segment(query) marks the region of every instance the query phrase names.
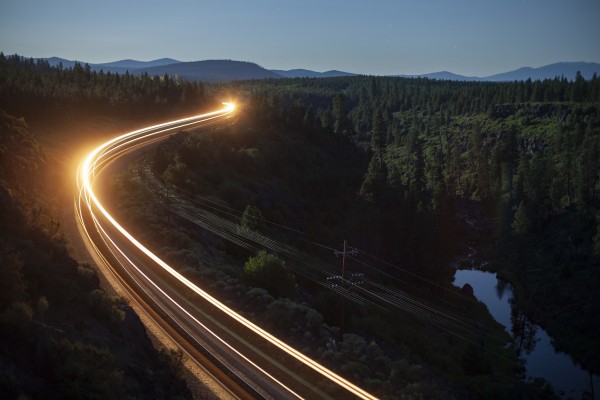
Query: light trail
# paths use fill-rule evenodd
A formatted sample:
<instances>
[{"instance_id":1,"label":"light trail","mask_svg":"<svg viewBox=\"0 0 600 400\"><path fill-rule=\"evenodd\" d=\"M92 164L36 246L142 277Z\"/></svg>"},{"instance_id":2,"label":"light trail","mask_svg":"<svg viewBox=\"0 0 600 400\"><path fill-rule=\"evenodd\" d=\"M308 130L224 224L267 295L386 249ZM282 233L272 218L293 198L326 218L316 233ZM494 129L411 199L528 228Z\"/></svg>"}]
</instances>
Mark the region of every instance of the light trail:
<instances>
[{"instance_id":1,"label":"light trail","mask_svg":"<svg viewBox=\"0 0 600 400\"><path fill-rule=\"evenodd\" d=\"M172 132L185 128L190 129L195 126L211 120L225 118L231 116L235 109L234 104L224 103L225 107L217 111L152 126L127 133L101 144L89 154L80 165L77 176L77 183L80 191L79 214L83 213L82 208L86 206L96 225L101 225L100 218L104 219L136 248L144 254L177 280L232 319L284 352L356 396L362 399L374 400L376 397L350 382L284 342L237 313L197 286L157 256L134 237L107 211L98 198L93 188L94 179L99 171L105 166L119 157L145 144L168 137ZM173 301L178 308L182 306ZM95 215L97 210L101 216ZM100 229L106 233L106 229Z\"/></svg>"}]
</instances>

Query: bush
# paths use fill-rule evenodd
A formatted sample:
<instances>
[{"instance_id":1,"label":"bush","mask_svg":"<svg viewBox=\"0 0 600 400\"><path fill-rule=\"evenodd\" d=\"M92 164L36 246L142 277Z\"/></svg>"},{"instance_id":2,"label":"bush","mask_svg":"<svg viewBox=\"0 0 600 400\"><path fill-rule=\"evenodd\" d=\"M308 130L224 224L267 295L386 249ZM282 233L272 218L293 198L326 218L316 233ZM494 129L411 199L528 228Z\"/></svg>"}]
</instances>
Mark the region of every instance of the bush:
<instances>
[{"instance_id":1,"label":"bush","mask_svg":"<svg viewBox=\"0 0 600 400\"><path fill-rule=\"evenodd\" d=\"M105 318L112 323L117 324L123 321L125 317L125 313L118 307L126 304L126 300L122 298L113 298L100 289L95 289L88 294L88 304L93 310L97 312L99 317Z\"/></svg>"},{"instance_id":2,"label":"bush","mask_svg":"<svg viewBox=\"0 0 600 400\"><path fill-rule=\"evenodd\" d=\"M13 331L22 334L27 333L33 317L33 310L29 304L22 302L14 302L0 315L0 321L5 327L5 332Z\"/></svg>"},{"instance_id":3,"label":"bush","mask_svg":"<svg viewBox=\"0 0 600 400\"><path fill-rule=\"evenodd\" d=\"M262 213L258 207L252 205L248 205L245 209L241 219L240 225L245 228L255 231L259 229L264 223L264 218Z\"/></svg>"},{"instance_id":4,"label":"bush","mask_svg":"<svg viewBox=\"0 0 600 400\"><path fill-rule=\"evenodd\" d=\"M264 251L260 251L256 257L250 257L244 267L244 272L249 282L254 285L266 289L272 295L276 297L295 297L297 292L297 287L294 276L288 271L284 261L275 256Z\"/></svg>"},{"instance_id":5,"label":"bush","mask_svg":"<svg viewBox=\"0 0 600 400\"><path fill-rule=\"evenodd\" d=\"M114 368L115 358L108 349L65 339L54 343L50 357L56 390L59 395L64 398L97 399L118 397L123 381L123 373Z\"/></svg>"},{"instance_id":6,"label":"bush","mask_svg":"<svg viewBox=\"0 0 600 400\"><path fill-rule=\"evenodd\" d=\"M168 365L169 369L173 376L180 378L183 376L184 365L183 364L183 351L179 349L173 349L161 348L159 354L160 360Z\"/></svg>"}]
</instances>

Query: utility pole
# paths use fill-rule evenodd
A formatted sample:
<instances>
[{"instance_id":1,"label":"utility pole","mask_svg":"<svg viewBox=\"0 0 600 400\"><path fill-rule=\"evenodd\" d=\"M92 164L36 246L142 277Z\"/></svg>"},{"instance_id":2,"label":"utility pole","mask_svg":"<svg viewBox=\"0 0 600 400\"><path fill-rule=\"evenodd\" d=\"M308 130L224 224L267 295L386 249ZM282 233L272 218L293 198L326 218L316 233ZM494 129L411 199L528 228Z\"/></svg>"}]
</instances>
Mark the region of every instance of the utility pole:
<instances>
[{"instance_id":1,"label":"utility pole","mask_svg":"<svg viewBox=\"0 0 600 400\"><path fill-rule=\"evenodd\" d=\"M345 279L344 274L345 276L345 261L346 255L352 256L356 256L358 254L358 250L353 248L348 248L346 239L343 243L343 251L336 251L333 253L337 256L342 255L342 263L341 282L342 290L340 295L341 301L341 310L340 333L339 339L340 343L343 339L344 329L344 306L345 304L344 299Z\"/></svg>"}]
</instances>

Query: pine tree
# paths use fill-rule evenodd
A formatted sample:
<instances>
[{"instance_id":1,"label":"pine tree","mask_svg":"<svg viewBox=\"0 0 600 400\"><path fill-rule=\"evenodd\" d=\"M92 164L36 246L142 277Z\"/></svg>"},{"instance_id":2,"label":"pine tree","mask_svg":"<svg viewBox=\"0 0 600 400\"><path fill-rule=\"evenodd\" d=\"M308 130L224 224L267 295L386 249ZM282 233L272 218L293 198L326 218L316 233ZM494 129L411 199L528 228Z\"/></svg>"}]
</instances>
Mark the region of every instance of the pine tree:
<instances>
[{"instance_id":1,"label":"pine tree","mask_svg":"<svg viewBox=\"0 0 600 400\"><path fill-rule=\"evenodd\" d=\"M333 102L334 131L335 133L340 134L350 134L350 125L347 114L346 97L340 93L334 97Z\"/></svg>"},{"instance_id":2,"label":"pine tree","mask_svg":"<svg viewBox=\"0 0 600 400\"><path fill-rule=\"evenodd\" d=\"M523 235L529 232L531 225L531 220L528 214L529 214L528 208L525 202L521 201L515 213L513 221L511 225L515 234L519 235Z\"/></svg>"},{"instance_id":3,"label":"pine tree","mask_svg":"<svg viewBox=\"0 0 600 400\"><path fill-rule=\"evenodd\" d=\"M373 121L373 125L371 141L371 146L374 153L378 155L378 157L380 164L380 168L384 168L383 161L384 163L384 155L386 144L386 135L387 129L383 120L382 112L379 109L375 114Z\"/></svg>"},{"instance_id":4,"label":"pine tree","mask_svg":"<svg viewBox=\"0 0 600 400\"><path fill-rule=\"evenodd\" d=\"M384 195L387 185L388 170L385 161L379 159L379 157L376 153L371 159L370 163L359 192L360 196L369 201L380 202Z\"/></svg>"}]
</instances>

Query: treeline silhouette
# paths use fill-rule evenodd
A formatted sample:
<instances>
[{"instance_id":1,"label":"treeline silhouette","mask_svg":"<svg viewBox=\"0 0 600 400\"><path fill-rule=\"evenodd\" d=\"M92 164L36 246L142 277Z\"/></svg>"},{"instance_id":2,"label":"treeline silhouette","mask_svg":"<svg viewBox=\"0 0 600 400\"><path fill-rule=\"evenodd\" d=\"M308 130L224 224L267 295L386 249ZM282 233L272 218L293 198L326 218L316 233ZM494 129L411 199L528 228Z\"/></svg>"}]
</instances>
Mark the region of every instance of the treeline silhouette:
<instances>
[{"instance_id":1,"label":"treeline silhouette","mask_svg":"<svg viewBox=\"0 0 600 400\"><path fill-rule=\"evenodd\" d=\"M34 60L15 55L6 56L0 52L0 107L16 115L28 117L37 112L36 118L44 117L51 118L58 113L62 115L73 113L79 116L105 114L120 117L140 118L150 115L162 116L175 112L191 112L206 104L205 89L203 83L177 80L167 75L159 76L149 76L146 72L140 76L134 76L128 73L122 74L92 71L89 66L76 63L72 68L51 67L47 61L42 59Z\"/></svg>"}]
</instances>

